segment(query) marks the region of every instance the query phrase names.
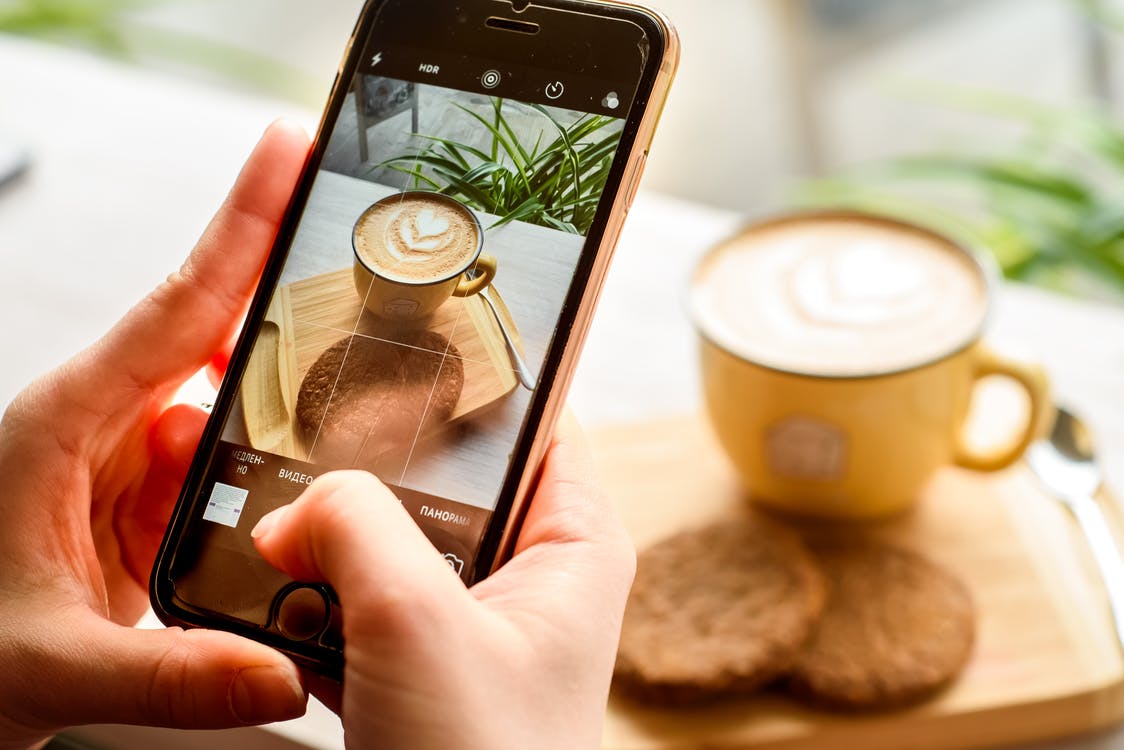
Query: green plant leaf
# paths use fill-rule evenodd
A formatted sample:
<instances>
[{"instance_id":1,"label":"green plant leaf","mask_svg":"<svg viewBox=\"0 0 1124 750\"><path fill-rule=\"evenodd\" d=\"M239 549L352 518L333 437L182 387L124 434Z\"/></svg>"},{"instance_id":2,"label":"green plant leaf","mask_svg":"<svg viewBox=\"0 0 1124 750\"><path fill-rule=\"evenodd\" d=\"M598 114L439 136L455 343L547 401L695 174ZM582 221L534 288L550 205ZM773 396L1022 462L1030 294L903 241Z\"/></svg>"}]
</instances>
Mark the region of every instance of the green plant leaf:
<instances>
[{"instance_id":1,"label":"green plant leaf","mask_svg":"<svg viewBox=\"0 0 1124 750\"><path fill-rule=\"evenodd\" d=\"M527 166L532 160L531 154L522 146L517 135L506 118L502 114L502 108L505 101L496 97L493 101L496 125L506 134L507 141L513 145L518 153L519 159L515 160L516 165Z\"/></svg>"},{"instance_id":2,"label":"green plant leaf","mask_svg":"<svg viewBox=\"0 0 1124 750\"><path fill-rule=\"evenodd\" d=\"M497 228L514 221L529 221L540 215L545 207L536 199L532 196L516 206L491 226Z\"/></svg>"},{"instance_id":3,"label":"green plant leaf","mask_svg":"<svg viewBox=\"0 0 1124 750\"><path fill-rule=\"evenodd\" d=\"M489 141L483 149L438 136L420 135L426 147L382 161L371 170L389 166L410 175L419 184L424 176L427 184L476 208L499 216L495 227L518 220L579 234L588 233L607 181L620 138L620 120L584 114L566 125L548 109L537 105L515 105L543 118L543 127L533 131L534 142L522 143L502 99L492 98L487 116L460 103L455 106L476 125L483 127ZM553 137L544 137L549 130Z\"/></svg>"},{"instance_id":4,"label":"green plant leaf","mask_svg":"<svg viewBox=\"0 0 1124 750\"><path fill-rule=\"evenodd\" d=\"M469 162L463 154L466 153L480 160L484 161L488 160L488 156L478 149L465 144L436 136L421 134L415 134L415 137L433 142L431 148L438 146L443 147L445 151L465 169L470 168Z\"/></svg>"},{"instance_id":5,"label":"green plant leaf","mask_svg":"<svg viewBox=\"0 0 1124 750\"><path fill-rule=\"evenodd\" d=\"M457 108L464 112L484 126L493 138L493 151L492 160L498 161L502 154L516 160L521 156L520 150L513 145L507 138L500 127L489 121L484 117L466 106L458 104ZM503 153L499 153L501 148Z\"/></svg>"},{"instance_id":6,"label":"green plant leaf","mask_svg":"<svg viewBox=\"0 0 1124 750\"><path fill-rule=\"evenodd\" d=\"M441 188L441 184L433 180L417 169L412 169L394 164L390 164L387 168L406 174L415 178L415 188L422 182L426 182L435 190Z\"/></svg>"},{"instance_id":7,"label":"green plant leaf","mask_svg":"<svg viewBox=\"0 0 1124 750\"><path fill-rule=\"evenodd\" d=\"M1029 163L997 158L956 155L897 158L890 160L872 173L877 176L931 179L957 179L978 187L997 187L1015 189L1038 195L1047 200L1086 204L1092 200L1092 191L1075 178Z\"/></svg>"},{"instance_id":8,"label":"green plant leaf","mask_svg":"<svg viewBox=\"0 0 1124 750\"><path fill-rule=\"evenodd\" d=\"M531 105L538 111L545 116L558 132L562 146L558 151L568 164L570 174L565 176L567 180L572 180L575 192L581 193L581 178L573 142L569 133L549 112L546 108L540 105ZM559 169L556 184L561 181L564 172ZM575 124L575 129L581 124L582 120Z\"/></svg>"}]
</instances>

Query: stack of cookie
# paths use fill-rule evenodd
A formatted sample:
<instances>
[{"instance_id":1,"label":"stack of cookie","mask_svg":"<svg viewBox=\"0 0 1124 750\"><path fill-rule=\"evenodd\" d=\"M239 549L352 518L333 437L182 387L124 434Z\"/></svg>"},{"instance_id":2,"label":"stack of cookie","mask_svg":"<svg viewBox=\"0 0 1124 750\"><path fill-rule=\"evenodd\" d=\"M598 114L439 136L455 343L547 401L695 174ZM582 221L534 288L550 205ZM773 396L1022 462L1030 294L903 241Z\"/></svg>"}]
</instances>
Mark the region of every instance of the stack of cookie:
<instances>
[{"instance_id":1,"label":"stack of cookie","mask_svg":"<svg viewBox=\"0 0 1124 750\"><path fill-rule=\"evenodd\" d=\"M953 574L916 553L864 538L805 542L792 529L758 517L730 521L677 534L640 554L636 580L625 617L615 676L618 685L634 697L651 703L683 705L778 684L805 701L821 707L854 710L888 709L924 700L951 682L967 662L975 635L975 610L967 589Z\"/></svg>"}]
</instances>

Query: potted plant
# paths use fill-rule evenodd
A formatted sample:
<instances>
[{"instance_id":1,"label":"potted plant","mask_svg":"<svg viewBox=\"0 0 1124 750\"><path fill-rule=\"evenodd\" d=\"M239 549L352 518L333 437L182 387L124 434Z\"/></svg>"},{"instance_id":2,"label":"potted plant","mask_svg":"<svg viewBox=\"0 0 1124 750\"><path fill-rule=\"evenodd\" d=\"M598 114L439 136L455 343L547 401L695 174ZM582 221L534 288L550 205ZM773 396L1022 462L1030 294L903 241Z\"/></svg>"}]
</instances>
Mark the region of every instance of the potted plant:
<instances>
[{"instance_id":1,"label":"potted plant","mask_svg":"<svg viewBox=\"0 0 1124 750\"><path fill-rule=\"evenodd\" d=\"M492 97L490 101L490 117L458 103L457 109L484 126L490 142L483 148L432 135L418 135L425 143L419 149L385 160L371 169L388 168L409 175L413 189L429 189L454 197L476 209L500 217L494 227L518 220L580 235L588 234L621 137L620 120L611 117L585 114L566 124L557 114L540 105L523 105ZM528 107L540 115L544 126L532 142L525 142L526 134L521 135L505 115L505 107Z\"/></svg>"}]
</instances>

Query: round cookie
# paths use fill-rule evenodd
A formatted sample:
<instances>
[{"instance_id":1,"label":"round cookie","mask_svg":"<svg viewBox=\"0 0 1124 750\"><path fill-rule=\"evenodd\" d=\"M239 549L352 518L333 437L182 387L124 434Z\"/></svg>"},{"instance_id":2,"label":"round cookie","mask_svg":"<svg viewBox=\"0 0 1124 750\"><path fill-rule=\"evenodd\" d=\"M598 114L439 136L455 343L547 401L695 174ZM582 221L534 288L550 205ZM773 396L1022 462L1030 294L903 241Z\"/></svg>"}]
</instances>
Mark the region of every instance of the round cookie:
<instances>
[{"instance_id":1,"label":"round cookie","mask_svg":"<svg viewBox=\"0 0 1124 750\"><path fill-rule=\"evenodd\" d=\"M639 556L636 578L624 618L615 674L618 685L635 696L655 703L678 704L695 702L723 694L751 690L784 674L797 658L822 609L826 590L813 560L795 533L762 520L729 520L697 530L682 532L649 548Z\"/></svg>"},{"instance_id":2,"label":"round cookie","mask_svg":"<svg viewBox=\"0 0 1124 750\"><path fill-rule=\"evenodd\" d=\"M957 577L919 554L876 542L864 541L813 547L813 551L828 582L828 604L817 629L798 660L788 681L792 693L824 707L847 709L888 709L921 700L948 684L962 670L971 652L975 629L975 610L970 594Z\"/></svg>"},{"instance_id":3,"label":"round cookie","mask_svg":"<svg viewBox=\"0 0 1124 750\"><path fill-rule=\"evenodd\" d=\"M388 453L410 448L424 423L429 426L447 420L457 405L464 385L464 370L458 352L443 335L430 331L401 331L394 342L357 335L343 338L324 351L308 370L299 389L295 411L296 419L316 461L341 465L369 466Z\"/></svg>"}]
</instances>

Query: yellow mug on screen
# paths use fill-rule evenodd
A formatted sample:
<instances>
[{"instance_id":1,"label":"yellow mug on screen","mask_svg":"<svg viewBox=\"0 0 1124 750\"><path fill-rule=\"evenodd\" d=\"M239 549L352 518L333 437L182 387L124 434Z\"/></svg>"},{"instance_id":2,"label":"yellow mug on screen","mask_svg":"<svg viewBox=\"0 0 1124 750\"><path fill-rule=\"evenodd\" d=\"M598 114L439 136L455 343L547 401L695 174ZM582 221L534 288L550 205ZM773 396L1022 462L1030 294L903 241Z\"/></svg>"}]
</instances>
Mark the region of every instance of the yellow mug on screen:
<instances>
[{"instance_id":1,"label":"yellow mug on screen","mask_svg":"<svg viewBox=\"0 0 1124 750\"><path fill-rule=\"evenodd\" d=\"M474 212L455 199L436 192L406 191L383 198L366 209L356 222L352 234L355 286L364 306L375 315L392 320L412 321L428 317L452 296L467 297L478 293L490 285L497 272L497 259L482 253L484 232Z\"/></svg>"}]
</instances>

